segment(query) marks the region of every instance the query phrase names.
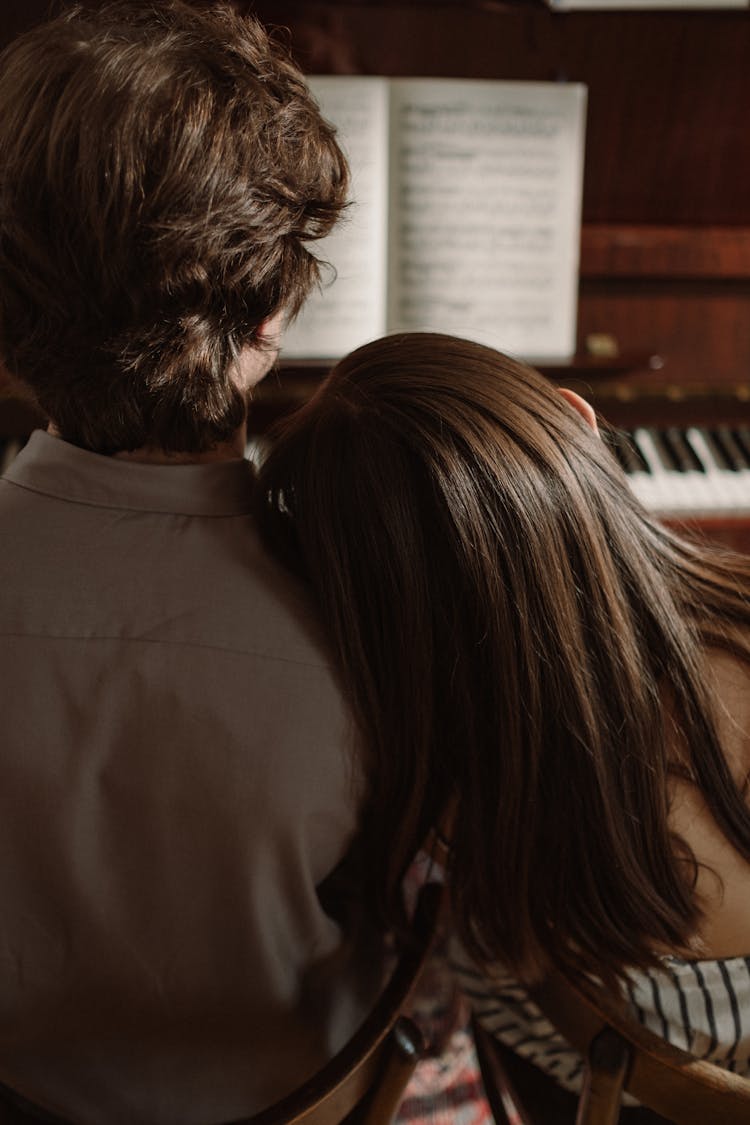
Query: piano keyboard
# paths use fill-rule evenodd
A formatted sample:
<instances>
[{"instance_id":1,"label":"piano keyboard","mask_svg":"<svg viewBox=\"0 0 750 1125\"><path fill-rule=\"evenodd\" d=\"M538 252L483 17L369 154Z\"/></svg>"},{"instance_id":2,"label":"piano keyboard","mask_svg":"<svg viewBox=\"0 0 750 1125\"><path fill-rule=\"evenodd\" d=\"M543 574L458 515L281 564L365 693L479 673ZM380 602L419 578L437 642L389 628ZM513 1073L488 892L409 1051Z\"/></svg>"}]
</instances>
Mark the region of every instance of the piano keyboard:
<instances>
[{"instance_id":1,"label":"piano keyboard","mask_svg":"<svg viewBox=\"0 0 750 1125\"><path fill-rule=\"evenodd\" d=\"M750 514L750 425L713 427L663 428L640 427L629 432L616 430L610 434L614 452L628 476L632 488L645 507L661 514L703 517L715 515L740 516Z\"/></svg>"}]
</instances>

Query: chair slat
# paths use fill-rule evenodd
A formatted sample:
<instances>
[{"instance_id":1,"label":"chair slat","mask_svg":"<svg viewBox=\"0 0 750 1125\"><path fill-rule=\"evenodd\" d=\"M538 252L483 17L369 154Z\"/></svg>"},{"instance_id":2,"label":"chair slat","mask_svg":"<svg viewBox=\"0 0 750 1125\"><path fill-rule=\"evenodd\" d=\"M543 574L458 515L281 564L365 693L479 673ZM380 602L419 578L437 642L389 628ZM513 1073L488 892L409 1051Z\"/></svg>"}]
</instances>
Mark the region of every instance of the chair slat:
<instances>
[{"instance_id":1,"label":"chair slat","mask_svg":"<svg viewBox=\"0 0 750 1125\"><path fill-rule=\"evenodd\" d=\"M638 1023L628 1014L621 999L612 997L587 982L572 983L559 974L552 974L533 991L534 998L551 1021L568 1041L587 1058L593 1038L605 1027L610 1027L629 1044L632 1060L624 1085L628 1092L649 1108L680 1125L748 1125L750 1121L750 1081L719 1066L693 1057L689 1053L669 1044Z\"/></svg>"}]
</instances>

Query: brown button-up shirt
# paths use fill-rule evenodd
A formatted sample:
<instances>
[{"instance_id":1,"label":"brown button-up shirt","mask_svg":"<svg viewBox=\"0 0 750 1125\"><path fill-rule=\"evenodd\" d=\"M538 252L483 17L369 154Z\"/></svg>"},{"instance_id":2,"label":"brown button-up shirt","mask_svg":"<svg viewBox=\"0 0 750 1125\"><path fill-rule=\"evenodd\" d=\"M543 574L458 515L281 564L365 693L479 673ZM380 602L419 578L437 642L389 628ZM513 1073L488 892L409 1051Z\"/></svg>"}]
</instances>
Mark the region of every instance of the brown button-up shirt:
<instances>
[{"instance_id":1,"label":"brown button-up shirt","mask_svg":"<svg viewBox=\"0 0 750 1125\"><path fill-rule=\"evenodd\" d=\"M206 1125L255 1111L296 1085L341 1045L363 1014L366 988L339 926L323 911L315 888L342 858L355 830L357 809L352 730L303 596L263 554L248 514L253 475L247 462L168 466L147 465L98 456L37 431L0 484L0 1079L38 1102L90 1125Z\"/></svg>"}]
</instances>

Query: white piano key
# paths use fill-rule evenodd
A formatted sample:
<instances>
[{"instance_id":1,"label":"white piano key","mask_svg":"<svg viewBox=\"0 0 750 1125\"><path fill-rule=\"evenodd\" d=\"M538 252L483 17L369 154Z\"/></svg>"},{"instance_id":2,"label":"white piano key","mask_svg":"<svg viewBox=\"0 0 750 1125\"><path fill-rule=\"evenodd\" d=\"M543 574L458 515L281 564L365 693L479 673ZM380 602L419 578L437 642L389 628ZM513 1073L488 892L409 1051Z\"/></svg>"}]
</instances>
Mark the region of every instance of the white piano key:
<instances>
[{"instance_id":1,"label":"white piano key","mask_svg":"<svg viewBox=\"0 0 750 1125\"><path fill-rule=\"evenodd\" d=\"M740 472L724 469L719 466L700 427L690 427L686 432L687 438L706 471L706 480L710 490L710 510L719 513L735 513L750 509L750 496L747 485Z\"/></svg>"},{"instance_id":2,"label":"white piano key","mask_svg":"<svg viewBox=\"0 0 750 1125\"><path fill-rule=\"evenodd\" d=\"M661 435L661 431L650 428L647 431L651 437L662 467L666 473L666 481L668 485L668 498L670 506L666 511L684 514L709 509L712 503L713 487L706 474L698 468L685 468L675 463L675 459L671 457L669 461L665 461L665 454L669 457L669 449Z\"/></svg>"},{"instance_id":3,"label":"white piano key","mask_svg":"<svg viewBox=\"0 0 750 1125\"><path fill-rule=\"evenodd\" d=\"M655 501L658 497L658 487L655 495L654 479L651 473L639 469L632 471L626 469L628 484L642 505L652 511L655 507ZM636 444L634 434L632 440L634 447Z\"/></svg>"},{"instance_id":4,"label":"white piano key","mask_svg":"<svg viewBox=\"0 0 750 1125\"><path fill-rule=\"evenodd\" d=\"M662 460L652 435L647 428L641 427L634 431L633 437L650 470L650 485L638 484L635 488L636 494L644 505L653 511L669 513L682 513L690 509L691 501L695 504L695 482L684 478L699 477L700 473L682 472L668 469Z\"/></svg>"},{"instance_id":5,"label":"white piano key","mask_svg":"<svg viewBox=\"0 0 750 1125\"><path fill-rule=\"evenodd\" d=\"M687 439L687 432L677 428L672 428L673 444L677 446L676 453L677 459L682 460L682 455L697 462L695 467L682 467L674 469L675 487L679 489L679 513L684 514L709 514L714 505L715 483L708 478L707 474L698 467L702 462Z\"/></svg>"}]
</instances>

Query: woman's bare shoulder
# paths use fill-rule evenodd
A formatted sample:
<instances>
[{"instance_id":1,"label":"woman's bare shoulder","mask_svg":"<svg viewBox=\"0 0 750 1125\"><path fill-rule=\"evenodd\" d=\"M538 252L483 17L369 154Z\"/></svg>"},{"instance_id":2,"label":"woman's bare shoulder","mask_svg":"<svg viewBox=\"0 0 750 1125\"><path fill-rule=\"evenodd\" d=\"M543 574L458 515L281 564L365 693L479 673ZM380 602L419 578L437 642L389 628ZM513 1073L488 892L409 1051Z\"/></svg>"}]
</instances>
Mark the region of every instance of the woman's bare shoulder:
<instances>
[{"instance_id":1,"label":"woman's bare shoulder","mask_svg":"<svg viewBox=\"0 0 750 1125\"><path fill-rule=\"evenodd\" d=\"M726 652L711 649L708 654L708 666L717 703L717 720L720 736L730 767L738 782L742 785L750 772L750 665Z\"/></svg>"},{"instance_id":2,"label":"woman's bare shoulder","mask_svg":"<svg viewBox=\"0 0 750 1125\"><path fill-rule=\"evenodd\" d=\"M691 848L698 863L696 892L705 915L695 952L699 957L720 958L750 954L750 863L741 856L722 833L697 786L679 777L674 780L670 816L670 826ZM744 787L750 771L750 666L723 651L711 650L707 658L708 671L715 694L718 731L732 774L740 787Z\"/></svg>"}]
</instances>

